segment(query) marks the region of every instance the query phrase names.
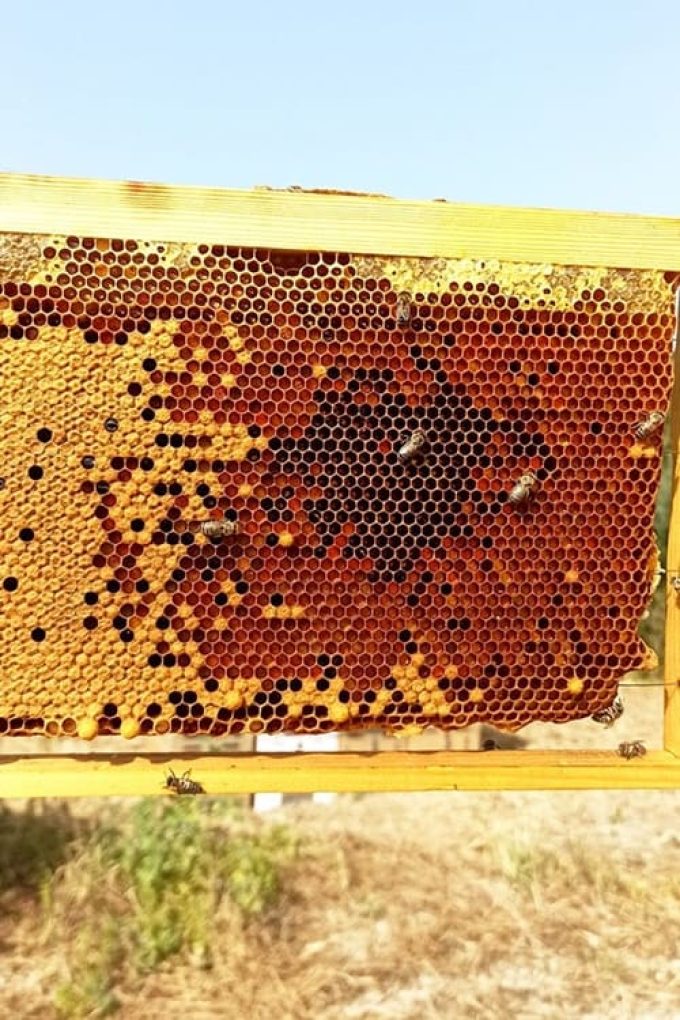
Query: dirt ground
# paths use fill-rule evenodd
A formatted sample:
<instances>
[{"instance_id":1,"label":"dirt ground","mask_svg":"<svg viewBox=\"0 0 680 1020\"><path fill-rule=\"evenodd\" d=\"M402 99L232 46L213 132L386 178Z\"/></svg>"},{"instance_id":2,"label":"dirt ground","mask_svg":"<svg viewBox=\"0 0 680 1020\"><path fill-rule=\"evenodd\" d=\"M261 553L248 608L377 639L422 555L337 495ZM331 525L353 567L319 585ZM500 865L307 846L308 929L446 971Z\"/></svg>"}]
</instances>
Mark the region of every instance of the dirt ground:
<instances>
[{"instance_id":1,"label":"dirt ground","mask_svg":"<svg viewBox=\"0 0 680 1020\"><path fill-rule=\"evenodd\" d=\"M225 935L209 971L181 959L144 978L129 981L120 989L120 1016L130 1020L212 1020L223 1017L292 1020L402 1020L515 1017L596 1020L673 1020L680 1015L680 917L678 793L430 794L341 798L330 808L305 803L283 809L312 851L287 892L285 907L270 931ZM49 1002L63 965L58 946L30 942L36 931L24 903L24 916L5 916L0 926L0 1015L31 1019L55 1017Z\"/></svg>"},{"instance_id":2,"label":"dirt ground","mask_svg":"<svg viewBox=\"0 0 680 1020\"><path fill-rule=\"evenodd\" d=\"M300 835L301 857L285 882L283 900L267 923L219 929L210 967L185 956L174 957L151 975L127 977L118 990L119 1016L129 1020L213 1020L217 1018L302 1020L424 1020L516 1016L528 1020L559 1017L565 1020L676 1020L680 1015L680 861L679 792L595 792L569 793L454 793L339 797L329 806L296 800L275 813ZM63 953L37 925L34 899L13 903L0 918L0 1016L34 1019L56 1017L50 998L64 968ZM643 738L655 747L660 737L660 689L629 689L628 721L604 734L588 722L562 727L531 727L521 733L530 746L615 746L620 739Z\"/></svg>"}]
</instances>

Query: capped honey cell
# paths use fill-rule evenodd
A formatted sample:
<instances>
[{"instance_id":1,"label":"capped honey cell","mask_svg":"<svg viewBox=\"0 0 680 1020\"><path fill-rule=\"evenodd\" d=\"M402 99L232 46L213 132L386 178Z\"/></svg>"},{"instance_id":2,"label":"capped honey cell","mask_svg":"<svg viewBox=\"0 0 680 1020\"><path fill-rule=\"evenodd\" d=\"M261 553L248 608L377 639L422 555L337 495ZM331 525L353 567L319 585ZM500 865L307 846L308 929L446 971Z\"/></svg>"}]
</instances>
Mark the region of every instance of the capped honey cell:
<instances>
[{"instance_id":1,"label":"capped honey cell","mask_svg":"<svg viewBox=\"0 0 680 1020\"><path fill-rule=\"evenodd\" d=\"M0 440L0 733L134 737L140 734L316 733L349 728L461 728L478 721L511 731L536 720L561 721L598 715L614 702L621 675L642 665L647 652L637 633L656 576L653 518L670 385L675 277L658 271L544 266L514 262L360 256L345 252L285 252L207 244L35 235L31 260L12 234L0 238L0 366L3 382Z\"/></svg>"}]
</instances>

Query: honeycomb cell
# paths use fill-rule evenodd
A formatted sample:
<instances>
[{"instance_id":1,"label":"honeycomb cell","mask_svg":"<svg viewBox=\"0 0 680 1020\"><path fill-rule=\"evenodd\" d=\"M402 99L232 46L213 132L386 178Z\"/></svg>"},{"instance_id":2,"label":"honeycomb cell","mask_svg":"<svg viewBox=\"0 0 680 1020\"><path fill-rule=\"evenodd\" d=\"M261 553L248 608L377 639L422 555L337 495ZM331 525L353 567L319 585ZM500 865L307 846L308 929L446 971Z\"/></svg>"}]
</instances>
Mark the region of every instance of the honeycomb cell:
<instances>
[{"instance_id":1,"label":"honeycomb cell","mask_svg":"<svg viewBox=\"0 0 680 1020\"><path fill-rule=\"evenodd\" d=\"M560 721L586 716L611 703L621 674L642 664L646 652L636 632L657 570L651 517L659 478L662 424L669 396L674 274L509 264L249 250L217 246L56 237L41 239L42 258L21 279L11 266L0 279L0 361L4 385L0 510L1 732L13 734L118 734L314 732L357 727L460 727L482 721L511 730L537 719Z\"/></svg>"}]
</instances>

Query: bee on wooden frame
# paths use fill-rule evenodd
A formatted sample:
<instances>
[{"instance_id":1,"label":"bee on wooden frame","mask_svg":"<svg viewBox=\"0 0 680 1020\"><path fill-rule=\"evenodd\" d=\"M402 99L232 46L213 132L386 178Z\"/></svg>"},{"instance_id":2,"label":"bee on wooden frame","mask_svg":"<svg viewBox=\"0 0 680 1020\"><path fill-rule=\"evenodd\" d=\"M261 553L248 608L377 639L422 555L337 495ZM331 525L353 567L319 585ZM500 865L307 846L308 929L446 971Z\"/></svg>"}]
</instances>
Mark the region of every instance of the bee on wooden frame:
<instances>
[{"instance_id":1,"label":"bee on wooden frame","mask_svg":"<svg viewBox=\"0 0 680 1020\"><path fill-rule=\"evenodd\" d=\"M196 795L205 793L203 786L198 782L190 779L190 771L187 771L178 777L171 768L165 782L165 788L170 790L178 795Z\"/></svg>"},{"instance_id":2,"label":"bee on wooden frame","mask_svg":"<svg viewBox=\"0 0 680 1020\"><path fill-rule=\"evenodd\" d=\"M618 754L628 760L638 757L644 756L646 753L646 748L644 742L639 740L634 741L625 741L620 743L618 747Z\"/></svg>"}]
</instances>

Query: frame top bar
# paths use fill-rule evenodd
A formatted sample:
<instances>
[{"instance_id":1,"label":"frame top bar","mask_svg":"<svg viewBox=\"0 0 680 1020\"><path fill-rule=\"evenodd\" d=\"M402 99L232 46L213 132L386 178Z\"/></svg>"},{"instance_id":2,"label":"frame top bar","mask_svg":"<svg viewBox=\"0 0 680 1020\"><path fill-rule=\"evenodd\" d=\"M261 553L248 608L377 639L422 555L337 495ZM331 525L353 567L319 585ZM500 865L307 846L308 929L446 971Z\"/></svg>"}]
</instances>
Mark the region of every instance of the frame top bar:
<instances>
[{"instance_id":1,"label":"frame top bar","mask_svg":"<svg viewBox=\"0 0 680 1020\"><path fill-rule=\"evenodd\" d=\"M260 189L244 191L0 173L0 231L218 244L257 248L328 251L427 258L469 258L620 268L680 270L680 218L455 204L444 201L414 201L344 192Z\"/></svg>"}]
</instances>

